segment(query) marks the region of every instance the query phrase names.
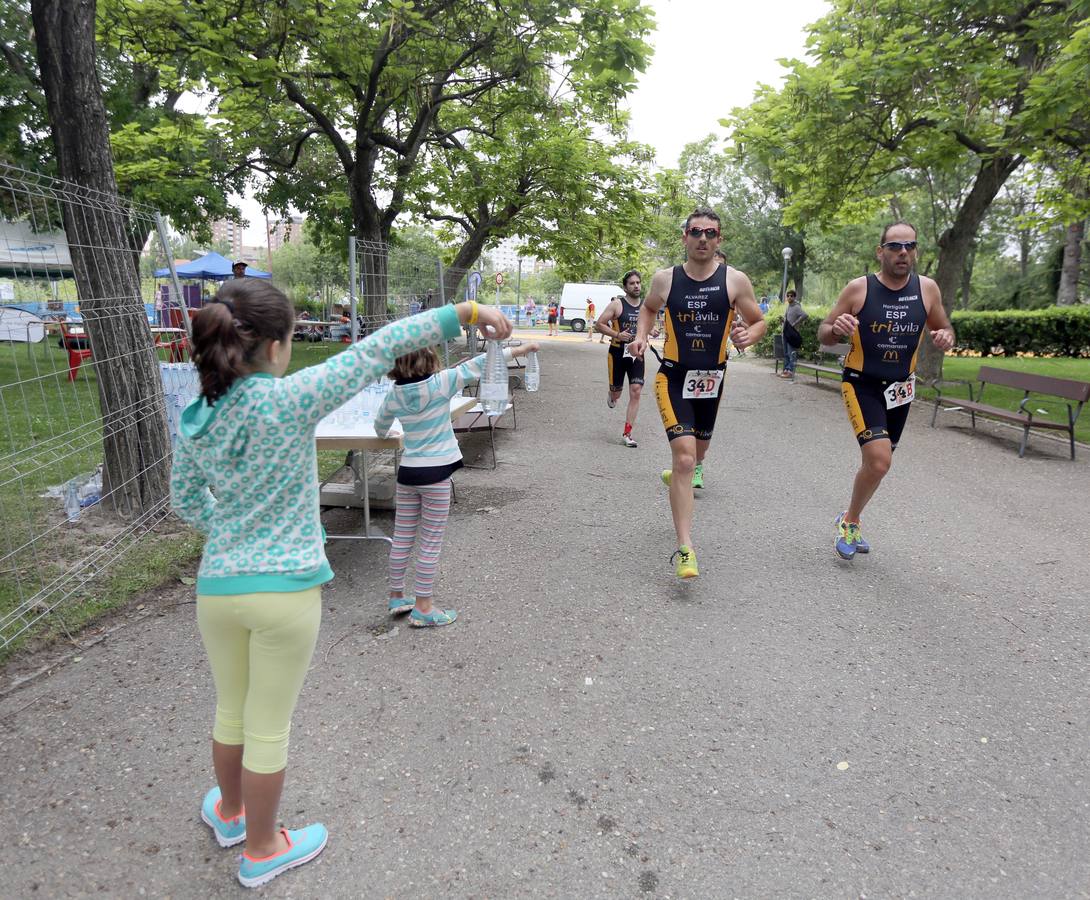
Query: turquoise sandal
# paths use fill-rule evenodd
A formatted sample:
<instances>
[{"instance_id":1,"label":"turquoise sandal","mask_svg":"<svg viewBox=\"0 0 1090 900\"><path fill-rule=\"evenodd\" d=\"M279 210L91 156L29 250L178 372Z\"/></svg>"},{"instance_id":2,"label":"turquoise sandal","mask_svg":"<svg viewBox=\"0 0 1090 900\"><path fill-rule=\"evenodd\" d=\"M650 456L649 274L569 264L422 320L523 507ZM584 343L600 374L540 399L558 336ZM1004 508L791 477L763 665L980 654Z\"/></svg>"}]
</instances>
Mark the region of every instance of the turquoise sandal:
<instances>
[{"instance_id":1,"label":"turquoise sandal","mask_svg":"<svg viewBox=\"0 0 1090 900\"><path fill-rule=\"evenodd\" d=\"M429 614L423 614L414 609L409 616L409 622L410 626L419 627L424 627L443 626L452 624L457 619L457 614L455 610L451 609L446 610L434 609Z\"/></svg>"}]
</instances>

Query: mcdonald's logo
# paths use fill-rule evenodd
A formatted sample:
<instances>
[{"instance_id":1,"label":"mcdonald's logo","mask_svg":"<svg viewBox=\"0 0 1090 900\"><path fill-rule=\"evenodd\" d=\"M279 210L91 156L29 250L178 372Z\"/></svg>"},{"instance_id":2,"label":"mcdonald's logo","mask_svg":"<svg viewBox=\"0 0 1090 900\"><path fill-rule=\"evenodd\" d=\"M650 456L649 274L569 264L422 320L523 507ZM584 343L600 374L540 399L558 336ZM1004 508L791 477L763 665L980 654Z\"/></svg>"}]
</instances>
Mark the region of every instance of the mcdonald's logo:
<instances>
[{"instance_id":1,"label":"mcdonald's logo","mask_svg":"<svg viewBox=\"0 0 1090 900\"><path fill-rule=\"evenodd\" d=\"M899 361L899 352L895 350L888 350L883 353L882 361L888 361L890 362Z\"/></svg>"},{"instance_id":2,"label":"mcdonald's logo","mask_svg":"<svg viewBox=\"0 0 1090 900\"><path fill-rule=\"evenodd\" d=\"M705 344L703 340L698 338L693 340L691 345L693 350L705 350Z\"/></svg>"}]
</instances>

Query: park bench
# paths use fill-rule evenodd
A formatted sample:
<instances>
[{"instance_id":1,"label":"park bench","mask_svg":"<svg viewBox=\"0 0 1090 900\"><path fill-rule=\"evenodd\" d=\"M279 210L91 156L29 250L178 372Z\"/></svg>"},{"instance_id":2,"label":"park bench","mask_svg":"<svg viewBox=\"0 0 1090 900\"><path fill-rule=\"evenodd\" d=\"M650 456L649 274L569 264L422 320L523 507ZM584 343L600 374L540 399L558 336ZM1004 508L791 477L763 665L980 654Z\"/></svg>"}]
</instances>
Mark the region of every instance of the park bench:
<instances>
[{"instance_id":1,"label":"park bench","mask_svg":"<svg viewBox=\"0 0 1090 900\"><path fill-rule=\"evenodd\" d=\"M1015 371L982 365L976 379L980 385L975 394L973 381L940 380L934 383L936 394L931 424L933 428L940 408L968 410L974 430L977 414L1023 427L1023 433L1019 451L1019 458L1024 456L1031 428L1066 432L1069 438L1071 459L1075 459L1075 423L1083 406L1090 398L1090 383ZM1023 398L1016 411L984 404L982 400L985 386L989 384L1023 391ZM1066 401L1067 422L1035 417L1041 410L1029 408L1030 399L1035 395L1057 398ZM940 384L963 384L968 387L969 400L942 395Z\"/></svg>"},{"instance_id":2,"label":"park bench","mask_svg":"<svg viewBox=\"0 0 1090 900\"><path fill-rule=\"evenodd\" d=\"M796 372L803 368L813 371L816 382L820 383L820 378L822 374L833 376L839 381L842 377L843 371L842 358L849 352L850 348L847 344L821 345L813 359L808 361L800 358L796 363Z\"/></svg>"}]
</instances>

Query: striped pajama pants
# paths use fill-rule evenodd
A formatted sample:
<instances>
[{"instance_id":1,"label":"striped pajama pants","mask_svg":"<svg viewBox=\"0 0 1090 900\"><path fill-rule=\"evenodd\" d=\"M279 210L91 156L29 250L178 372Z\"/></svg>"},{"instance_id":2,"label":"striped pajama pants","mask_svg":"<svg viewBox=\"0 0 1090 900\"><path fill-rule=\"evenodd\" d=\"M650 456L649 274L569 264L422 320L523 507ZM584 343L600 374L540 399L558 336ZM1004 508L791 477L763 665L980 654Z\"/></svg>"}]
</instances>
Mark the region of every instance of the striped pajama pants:
<instances>
[{"instance_id":1,"label":"striped pajama pants","mask_svg":"<svg viewBox=\"0 0 1090 900\"><path fill-rule=\"evenodd\" d=\"M419 533L419 539L415 570L415 597L428 597L432 595L445 527L449 516L452 480L448 479L429 485L409 485L397 484L395 525L389 560L389 587L392 592L403 592L406 572Z\"/></svg>"}]
</instances>

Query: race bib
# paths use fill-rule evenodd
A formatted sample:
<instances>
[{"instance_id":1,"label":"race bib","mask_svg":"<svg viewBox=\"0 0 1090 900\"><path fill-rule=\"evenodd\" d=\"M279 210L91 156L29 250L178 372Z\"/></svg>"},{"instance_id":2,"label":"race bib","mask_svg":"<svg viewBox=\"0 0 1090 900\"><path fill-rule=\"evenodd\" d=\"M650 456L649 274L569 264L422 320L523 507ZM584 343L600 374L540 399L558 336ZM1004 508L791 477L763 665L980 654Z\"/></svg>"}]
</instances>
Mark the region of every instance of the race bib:
<instances>
[{"instance_id":1,"label":"race bib","mask_svg":"<svg viewBox=\"0 0 1090 900\"><path fill-rule=\"evenodd\" d=\"M915 394L915 376L913 373L907 381L891 383L883 392L885 397L887 410L905 405L913 401Z\"/></svg>"},{"instance_id":2,"label":"race bib","mask_svg":"<svg viewBox=\"0 0 1090 900\"><path fill-rule=\"evenodd\" d=\"M725 374L725 370L689 370L685 376L682 396L686 399L705 399L718 397Z\"/></svg>"},{"instance_id":3,"label":"race bib","mask_svg":"<svg viewBox=\"0 0 1090 900\"><path fill-rule=\"evenodd\" d=\"M623 352L622 356L635 359L636 358L632 352L631 347L631 342L628 342L623 345Z\"/></svg>"}]
</instances>

